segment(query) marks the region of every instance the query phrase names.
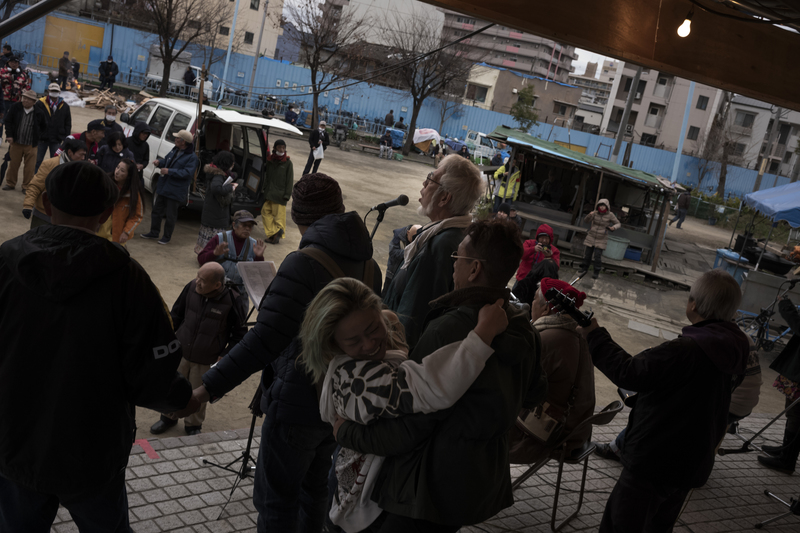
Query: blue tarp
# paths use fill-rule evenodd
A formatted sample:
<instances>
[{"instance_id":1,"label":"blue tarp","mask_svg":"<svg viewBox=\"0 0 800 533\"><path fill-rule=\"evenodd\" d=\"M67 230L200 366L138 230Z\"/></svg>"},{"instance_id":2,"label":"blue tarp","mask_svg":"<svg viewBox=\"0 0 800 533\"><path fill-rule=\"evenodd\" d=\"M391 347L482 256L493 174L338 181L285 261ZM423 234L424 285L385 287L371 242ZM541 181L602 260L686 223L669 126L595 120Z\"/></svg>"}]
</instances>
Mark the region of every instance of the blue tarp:
<instances>
[{"instance_id":1,"label":"blue tarp","mask_svg":"<svg viewBox=\"0 0 800 533\"><path fill-rule=\"evenodd\" d=\"M393 145L393 149L398 149L403 147L404 143L404 139L405 133L403 130L391 128L386 128L386 131L389 131L391 133Z\"/></svg>"},{"instance_id":2,"label":"blue tarp","mask_svg":"<svg viewBox=\"0 0 800 533\"><path fill-rule=\"evenodd\" d=\"M800 227L800 182L797 182L752 193L746 195L744 201L746 205L757 210L775 222L783 220L787 222L791 227L795 228Z\"/></svg>"}]
</instances>

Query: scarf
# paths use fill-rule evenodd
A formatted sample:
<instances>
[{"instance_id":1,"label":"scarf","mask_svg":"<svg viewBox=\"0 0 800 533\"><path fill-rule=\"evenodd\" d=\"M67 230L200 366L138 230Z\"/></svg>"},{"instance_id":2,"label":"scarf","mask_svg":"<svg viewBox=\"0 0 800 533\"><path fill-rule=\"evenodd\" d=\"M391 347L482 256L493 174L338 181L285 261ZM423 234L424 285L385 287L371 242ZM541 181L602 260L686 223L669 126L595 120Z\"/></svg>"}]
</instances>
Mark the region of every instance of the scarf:
<instances>
[{"instance_id":1,"label":"scarf","mask_svg":"<svg viewBox=\"0 0 800 533\"><path fill-rule=\"evenodd\" d=\"M64 164L70 162L71 160L69 159L66 150L59 155L59 164Z\"/></svg>"},{"instance_id":2,"label":"scarf","mask_svg":"<svg viewBox=\"0 0 800 533\"><path fill-rule=\"evenodd\" d=\"M46 99L51 109L52 113L55 113L59 104L61 99L59 98L58 98L54 100L49 96L47 96Z\"/></svg>"},{"instance_id":3,"label":"scarf","mask_svg":"<svg viewBox=\"0 0 800 533\"><path fill-rule=\"evenodd\" d=\"M576 332L578 324L573 318L566 314L549 314L541 317L534 322L533 325L536 330L540 332L549 329L563 329Z\"/></svg>"},{"instance_id":4,"label":"scarf","mask_svg":"<svg viewBox=\"0 0 800 533\"><path fill-rule=\"evenodd\" d=\"M269 160L275 163L281 163L289 160L290 159L287 152L284 152L283 156L277 156L274 152L269 156Z\"/></svg>"},{"instance_id":5,"label":"scarf","mask_svg":"<svg viewBox=\"0 0 800 533\"><path fill-rule=\"evenodd\" d=\"M425 244L437 234L444 230L454 227L463 229L469 226L472 221L472 215L461 215L430 223L421 229L417 234L416 238L404 249L404 262L400 269L406 269L410 263L423 248Z\"/></svg>"}]
</instances>

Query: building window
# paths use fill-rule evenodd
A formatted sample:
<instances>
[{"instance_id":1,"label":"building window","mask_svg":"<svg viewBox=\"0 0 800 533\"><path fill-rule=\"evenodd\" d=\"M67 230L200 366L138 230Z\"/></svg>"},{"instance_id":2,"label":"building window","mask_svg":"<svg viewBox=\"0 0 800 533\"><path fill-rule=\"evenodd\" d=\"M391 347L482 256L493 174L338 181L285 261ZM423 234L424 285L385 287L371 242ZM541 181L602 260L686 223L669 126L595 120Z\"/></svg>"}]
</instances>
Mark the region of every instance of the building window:
<instances>
[{"instance_id":1,"label":"building window","mask_svg":"<svg viewBox=\"0 0 800 533\"><path fill-rule=\"evenodd\" d=\"M197 20L191 20L187 22L187 26L192 29L200 29L201 27L201 22Z\"/></svg>"},{"instance_id":2,"label":"building window","mask_svg":"<svg viewBox=\"0 0 800 533\"><path fill-rule=\"evenodd\" d=\"M734 125L746 128L752 128L754 122L755 116L754 114L746 113L739 111L735 115Z\"/></svg>"},{"instance_id":3,"label":"building window","mask_svg":"<svg viewBox=\"0 0 800 533\"><path fill-rule=\"evenodd\" d=\"M732 156L735 157L743 157L746 149L746 145L742 143L738 143L733 147Z\"/></svg>"},{"instance_id":4,"label":"building window","mask_svg":"<svg viewBox=\"0 0 800 533\"><path fill-rule=\"evenodd\" d=\"M219 34L221 35L228 36L229 34L230 28L225 26L220 26L219 30Z\"/></svg>"},{"instance_id":5,"label":"building window","mask_svg":"<svg viewBox=\"0 0 800 533\"><path fill-rule=\"evenodd\" d=\"M250 9L258 11L259 10L260 0L250 0Z\"/></svg>"},{"instance_id":6,"label":"building window","mask_svg":"<svg viewBox=\"0 0 800 533\"><path fill-rule=\"evenodd\" d=\"M466 94L466 99L476 101L474 102L486 103L486 99L488 91L488 88L475 85L472 84L468 84Z\"/></svg>"},{"instance_id":7,"label":"building window","mask_svg":"<svg viewBox=\"0 0 800 533\"><path fill-rule=\"evenodd\" d=\"M253 44L254 36L255 35L251 32L245 32L244 41L245 44Z\"/></svg>"},{"instance_id":8,"label":"building window","mask_svg":"<svg viewBox=\"0 0 800 533\"><path fill-rule=\"evenodd\" d=\"M567 106L558 103L554 103L554 106L553 113L563 116L566 115L567 107Z\"/></svg>"},{"instance_id":9,"label":"building window","mask_svg":"<svg viewBox=\"0 0 800 533\"><path fill-rule=\"evenodd\" d=\"M690 140L697 140L699 135L699 127L691 126L690 125L687 135L687 139Z\"/></svg>"},{"instance_id":10,"label":"building window","mask_svg":"<svg viewBox=\"0 0 800 533\"><path fill-rule=\"evenodd\" d=\"M699 96L698 98L696 107L697 109L706 110L709 100L710 99L706 96Z\"/></svg>"}]
</instances>

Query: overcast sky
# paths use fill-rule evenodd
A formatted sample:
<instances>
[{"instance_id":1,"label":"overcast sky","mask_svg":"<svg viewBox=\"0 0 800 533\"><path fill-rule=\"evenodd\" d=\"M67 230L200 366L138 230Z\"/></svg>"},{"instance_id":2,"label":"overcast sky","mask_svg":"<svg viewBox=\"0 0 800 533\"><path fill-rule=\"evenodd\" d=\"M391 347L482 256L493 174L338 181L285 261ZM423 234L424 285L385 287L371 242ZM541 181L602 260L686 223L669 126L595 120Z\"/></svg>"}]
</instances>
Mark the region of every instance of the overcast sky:
<instances>
[{"instance_id":1,"label":"overcast sky","mask_svg":"<svg viewBox=\"0 0 800 533\"><path fill-rule=\"evenodd\" d=\"M604 59L614 60L611 58L582 49L575 49L579 57L576 61L572 61L575 68L575 75L581 75L585 72L586 66L589 62L596 62L601 66Z\"/></svg>"}]
</instances>

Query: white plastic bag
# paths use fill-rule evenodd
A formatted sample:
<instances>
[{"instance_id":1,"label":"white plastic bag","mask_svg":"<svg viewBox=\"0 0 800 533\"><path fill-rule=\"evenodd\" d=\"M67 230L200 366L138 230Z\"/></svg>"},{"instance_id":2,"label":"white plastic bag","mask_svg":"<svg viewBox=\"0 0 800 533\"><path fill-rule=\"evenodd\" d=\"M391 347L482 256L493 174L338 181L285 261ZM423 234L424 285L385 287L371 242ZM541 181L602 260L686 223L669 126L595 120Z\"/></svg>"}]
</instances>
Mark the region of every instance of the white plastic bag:
<instances>
[{"instance_id":1,"label":"white plastic bag","mask_svg":"<svg viewBox=\"0 0 800 533\"><path fill-rule=\"evenodd\" d=\"M313 152L314 158L316 160L323 159L324 157L324 149L322 145L320 144L319 146L315 148Z\"/></svg>"}]
</instances>

